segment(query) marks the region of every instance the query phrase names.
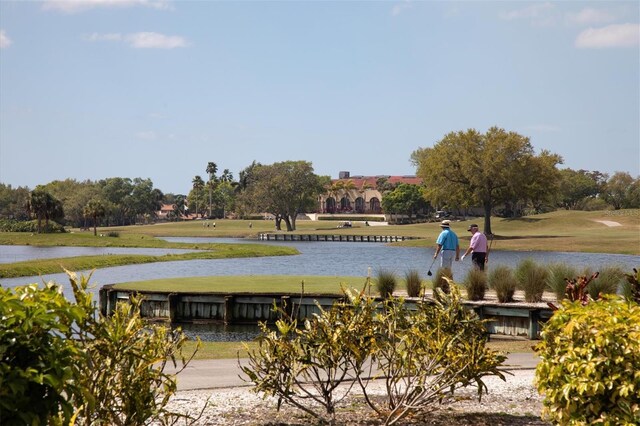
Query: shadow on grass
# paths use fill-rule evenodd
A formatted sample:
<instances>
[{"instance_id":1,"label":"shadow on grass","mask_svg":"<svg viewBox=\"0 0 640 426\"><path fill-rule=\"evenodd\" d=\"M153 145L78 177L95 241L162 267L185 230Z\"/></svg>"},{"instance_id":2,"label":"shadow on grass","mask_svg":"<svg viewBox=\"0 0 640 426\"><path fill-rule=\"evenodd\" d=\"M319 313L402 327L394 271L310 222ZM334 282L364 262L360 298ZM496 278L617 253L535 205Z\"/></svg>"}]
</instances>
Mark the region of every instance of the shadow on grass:
<instances>
[{"instance_id":1,"label":"shadow on grass","mask_svg":"<svg viewBox=\"0 0 640 426\"><path fill-rule=\"evenodd\" d=\"M516 236L501 236L494 233L493 239L497 241L522 240L531 239L533 240L538 239L549 239L566 238L565 236L553 235L538 235ZM491 237L488 237L489 241L491 240Z\"/></svg>"}]
</instances>

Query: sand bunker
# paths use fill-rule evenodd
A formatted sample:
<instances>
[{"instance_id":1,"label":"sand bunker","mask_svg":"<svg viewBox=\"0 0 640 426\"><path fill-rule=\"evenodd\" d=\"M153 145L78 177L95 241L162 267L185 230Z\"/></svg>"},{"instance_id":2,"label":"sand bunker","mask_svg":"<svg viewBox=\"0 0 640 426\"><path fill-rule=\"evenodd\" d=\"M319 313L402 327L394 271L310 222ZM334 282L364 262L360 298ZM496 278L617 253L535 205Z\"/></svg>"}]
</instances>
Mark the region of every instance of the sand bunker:
<instances>
[{"instance_id":1,"label":"sand bunker","mask_svg":"<svg viewBox=\"0 0 640 426\"><path fill-rule=\"evenodd\" d=\"M623 226L619 223L614 221L600 220L596 220L596 222L602 223L610 227Z\"/></svg>"}]
</instances>

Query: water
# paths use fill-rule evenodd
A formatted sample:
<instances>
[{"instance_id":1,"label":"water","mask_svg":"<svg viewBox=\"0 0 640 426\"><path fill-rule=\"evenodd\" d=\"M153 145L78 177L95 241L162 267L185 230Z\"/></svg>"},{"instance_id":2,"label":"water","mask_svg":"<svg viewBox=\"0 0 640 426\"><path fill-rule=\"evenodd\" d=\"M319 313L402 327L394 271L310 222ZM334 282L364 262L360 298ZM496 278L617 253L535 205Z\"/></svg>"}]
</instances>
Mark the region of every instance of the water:
<instances>
[{"instance_id":1,"label":"water","mask_svg":"<svg viewBox=\"0 0 640 426\"><path fill-rule=\"evenodd\" d=\"M76 247L54 246L0 246L0 264L5 263L11 263L36 259L45 259L84 256L106 255L113 254L135 254L161 256L167 254L176 254L192 252L197 250L183 249L149 248L98 247Z\"/></svg>"},{"instance_id":2,"label":"water","mask_svg":"<svg viewBox=\"0 0 640 426\"><path fill-rule=\"evenodd\" d=\"M164 239L177 242L249 243L292 246L300 251L301 255L252 258L200 260L166 262L123 266L99 269L94 272L91 281L95 293L101 285L143 280L205 276L242 275L326 275L366 277L370 268L373 277L380 268L391 271L401 276L410 269L416 269L425 275L431 264L434 248L395 247L379 243L335 242L264 242L256 240L186 237ZM590 253L546 252L532 251L528 252L495 250L491 253L488 268L498 265L514 267L523 259L530 258L541 264L565 263L581 269L588 267L596 270L604 266L619 265L627 272L640 265L640 256ZM22 256L22 258L41 258L46 253L52 253L52 257L59 257L60 249L74 249L74 255L95 254L95 247L56 247L49 251L42 248L29 246L0 246L2 257ZM0 284L9 287L52 280L64 285L68 280L65 274L52 274L41 277L25 277L0 280ZM462 278L472 266L470 258L462 262L454 262L453 268L454 278ZM435 273L438 267L437 261L431 270Z\"/></svg>"}]
</instances>

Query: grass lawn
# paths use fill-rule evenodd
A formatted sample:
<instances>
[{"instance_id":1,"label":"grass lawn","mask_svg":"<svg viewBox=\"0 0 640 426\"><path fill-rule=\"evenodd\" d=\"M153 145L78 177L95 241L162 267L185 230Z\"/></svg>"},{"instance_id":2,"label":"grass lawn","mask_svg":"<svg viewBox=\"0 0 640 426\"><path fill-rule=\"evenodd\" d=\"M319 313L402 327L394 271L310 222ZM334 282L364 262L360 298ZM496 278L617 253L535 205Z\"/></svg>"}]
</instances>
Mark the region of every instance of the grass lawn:
<instances>
[{"instance_id":1,"label":"grass lawn","mask_svg":"<svg viewBox=\"0 0 640 426\"><path fill-rule=\"evenodd\" d=\"M258 348L258 344L254 341L249 342L201 342L200 348L193 359L229 359L238 357L243 358L247 358L247 351L246 344L250 351ZM521 339L501 339L490 340L486 345L493 350L510 353L529 353L533 352L532 347L539 341L533 341ZM184 348L184 354L191 354L196 348L196 341L186 341Z\"/></svg>"},{"instance_id":2,"label":"grass lawn","mask_svg":"<svg viewBox=\"0 0 640 426\"><path fill-rule=\"evenodd\" d=\"M554 212L514 219L492 218L492 231L496 235L493 248L497 250L531 250L604 253L640 255L640 209L613 211L597 211L593 212L560 210ZM203 227L203 221L178 222L107 229L119 231L123 236L130 233L154 236L245 237L256 237L259 233L274 232L274 221L262 220L216 220L216 228ZM414 237L418 239L393 244L409 246L433 246L436 238L441 230L438 222L408 225L366 226L361 222L354 222L353 228L336 228L338 221L318 221L298 220L296 234L388 235ZM483 218L474 217L463 221L454 221L451 228L460 236L462 246L466 248L470 235L466 230L469 224L476 223L483 229ZM620 226L608 226L604 222L616 222ZM107 232L106 228L100 232Z\"/></svg>"},{"instance_id":3,"label":"grass lawn","mask_svg":"<svg viewBox=\"0 0 640 426\"><path fill-rule=\"evenodd\" d=\"M113 288L124 290L153 291L180 292L180 291L199 292L248 293L262 292L289 293L300 294L304 282L304 292L318 294L342 294L341 286L360 290L365 286L366 277L338 276L290 276L280 275L274 276L260 275L258 276L226 276L192 277L176 279L161 279L114 284ZM377 294L376 290L372 287L372 293Z\"/></svg>"}]
</instances>

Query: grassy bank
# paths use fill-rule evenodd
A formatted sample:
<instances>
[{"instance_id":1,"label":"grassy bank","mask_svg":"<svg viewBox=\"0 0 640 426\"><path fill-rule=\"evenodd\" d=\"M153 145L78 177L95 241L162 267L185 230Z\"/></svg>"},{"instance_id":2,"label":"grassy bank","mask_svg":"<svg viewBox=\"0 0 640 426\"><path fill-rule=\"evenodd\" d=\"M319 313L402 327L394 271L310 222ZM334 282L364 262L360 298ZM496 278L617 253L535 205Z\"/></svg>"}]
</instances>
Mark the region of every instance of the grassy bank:
<instances>
[{"instance_id":1,"label":"grassy bank","mask_svg":"<svg viewBox=\"0 0 640 426\"><path fill-rule=\"evenodd\" d=\"M247 358L247 352L245 344L249 347L249 350L255 350L258 346L256 342L202 342L201 347L193 359L231 359L239 357L242 358ZM532 347L538 342L520 339L506 339L500 339L490 340L487 344L488 347L494 350L511 353L516 353L533 352ZM185 345L185 354L191 354L196 346L196 341L188 341Z\"/></svg>"},{"instance_id":2,"label":"grassy bank","mask_svg":"<svg viewBox=\"0 0 640 426\"><path fill-rule=\"evenodd\" d=\"M206 259L214 259L292 255L300 253L295 249L290 247L249 244L179 244L162 242L162 248L175 248L201 250L196 252L176 254L168 254L159 256L147 255L104 255L32 260L5 264L0 264L0 278L9 278L59 273L65 269L75 271L84 271L94 269L117 266L159 262Z\"/></svg>"}]
</instances>

